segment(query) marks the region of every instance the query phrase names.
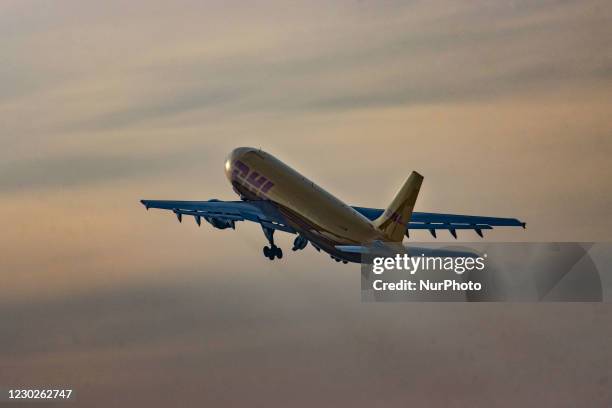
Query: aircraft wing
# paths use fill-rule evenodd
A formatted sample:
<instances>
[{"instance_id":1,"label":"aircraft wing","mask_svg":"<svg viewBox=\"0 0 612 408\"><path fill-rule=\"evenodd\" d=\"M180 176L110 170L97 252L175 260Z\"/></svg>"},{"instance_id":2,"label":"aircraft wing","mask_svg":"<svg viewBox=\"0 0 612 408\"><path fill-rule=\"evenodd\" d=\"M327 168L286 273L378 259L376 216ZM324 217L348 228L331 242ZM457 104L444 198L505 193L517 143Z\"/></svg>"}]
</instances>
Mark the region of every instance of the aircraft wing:
<instances>
[{"instance_id":1,"label":"aircraft wing","mask_svg":"<svg viewBox=\"0 0 612 408\"><path fill-rule=\"evenodd\" d=\"M447 230L456 238L456 230L474 230L479 236L483 236L482 231L504 226L517 226L525 228L527 224L515 218L509 218L477 216L420 212L413 212L410 220L406 226L407 230L406 235L410 229L426 229L436 238L436 230ZM382 214L384 210L380 209L360 207L352 207L368 219L373 220L377 218Z\"/></svg>"},{"instance_id":2,"label":"aircraft wing","mask_svg":"<svg viewBox=\"0 0 612 408\"><path fill-rule=\"evenodd\" d=\"M258 223L266 228L283 231L295 234L295 230L286 224L283 217L273 205L265 201L222 201L218 200L200 201L180 201L158 200L140 200L147 210L150 208L172 211L181 223L183 216L192 216L197 224L200 225L202 217L216 228L222 229L229 228L235 229L235 221L250 221Z\"/></svg>"}]
</instances>

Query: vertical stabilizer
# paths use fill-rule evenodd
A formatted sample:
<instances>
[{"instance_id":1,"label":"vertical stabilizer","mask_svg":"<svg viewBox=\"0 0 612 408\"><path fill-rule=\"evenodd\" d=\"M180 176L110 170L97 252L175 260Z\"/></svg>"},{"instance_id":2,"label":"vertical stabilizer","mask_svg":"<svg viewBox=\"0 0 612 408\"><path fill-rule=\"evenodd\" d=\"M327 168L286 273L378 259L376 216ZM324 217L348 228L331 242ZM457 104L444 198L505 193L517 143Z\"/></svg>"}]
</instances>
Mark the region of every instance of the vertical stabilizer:
<instances>
[{"instance_id":1,"label":"vertical stabilizer","mask_svg":"<svg viewBox=\"0 0 612 408\"><path fill-rule=\"evenodd\" d=\"M374 220L374 224L391 242L401 242L406 232L406 225L410 220L419 191L424 177L418 173L413 171L393 200L389 206L380 217Z\"/></svg>"}]
</instances>

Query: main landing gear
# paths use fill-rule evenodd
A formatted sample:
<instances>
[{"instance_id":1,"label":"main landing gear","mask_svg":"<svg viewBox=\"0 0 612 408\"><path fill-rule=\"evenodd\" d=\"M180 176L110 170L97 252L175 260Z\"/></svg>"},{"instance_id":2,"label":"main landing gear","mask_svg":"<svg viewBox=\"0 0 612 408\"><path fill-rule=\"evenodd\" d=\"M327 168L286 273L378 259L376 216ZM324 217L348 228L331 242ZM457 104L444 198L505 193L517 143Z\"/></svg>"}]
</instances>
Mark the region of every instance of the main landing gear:
<instances>
[{"instance_id":1,"label":"main landing gear","mask_svg":"<svg viewBox=\"0 0 612 408\"><path fill-rule=\"evenodd\" d=\"M264 256L271 260L274 260L276 256L276 258L281 259L283 255L282 250L281 248L274 245L270 247L266 246L263 248L263 252Z\"/></svg>"},{"instance_id":2,"label":"main landing gear","mask_svg":"<svg viewBox=\"0 0 612 408\"><path fill-rule=\"evenodd\" d=\"M275 258L282 259L283 255L282 249L274 244L274 237L273 239L274 230L266 227L262 226L263 231L271 246L264 246L263 251L264 256L273 261Z\"/></svg>"}]
</instances>

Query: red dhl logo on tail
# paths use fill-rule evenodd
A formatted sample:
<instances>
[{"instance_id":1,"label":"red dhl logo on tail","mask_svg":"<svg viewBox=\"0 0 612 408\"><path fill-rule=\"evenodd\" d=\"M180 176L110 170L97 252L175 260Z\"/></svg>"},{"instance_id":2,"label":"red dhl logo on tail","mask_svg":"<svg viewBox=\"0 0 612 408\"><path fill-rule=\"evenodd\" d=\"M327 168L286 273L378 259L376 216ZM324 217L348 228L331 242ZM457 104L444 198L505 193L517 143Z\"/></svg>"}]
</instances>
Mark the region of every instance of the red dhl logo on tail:
<instances>
[{"instance_id":1,"label":"red dhl logo on tail","mask_svg":"<svg viewBox=\"0 0 612 408\"><path fill-rule=\"evenodd\" d=\"M385 214L386 217L394 222L398 224L403 225L402 221L401 220L401 216L399 213L395 212L387 211Z\"/></svg>"}]
</instances>

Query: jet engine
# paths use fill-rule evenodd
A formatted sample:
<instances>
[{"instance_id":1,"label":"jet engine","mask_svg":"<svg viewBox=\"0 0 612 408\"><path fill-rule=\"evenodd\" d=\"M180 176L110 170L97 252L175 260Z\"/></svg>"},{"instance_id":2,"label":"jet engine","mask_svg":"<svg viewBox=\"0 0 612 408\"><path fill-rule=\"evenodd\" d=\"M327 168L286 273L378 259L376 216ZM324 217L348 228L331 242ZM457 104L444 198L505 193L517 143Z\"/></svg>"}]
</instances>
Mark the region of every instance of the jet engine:
<instances>
[{"instance_id":1,"label":"jet engine","mask_svg":"<svg viewBox=\"0 0 612 408\"><path fill-rule=\"evenodd\" d=\"M308 240L304 237L302 235L298 235L295 239L294 241L292 250L295 251L304 249L308 243Z\"/></svg>"},{"instance_id":2,"label":"jet engine","mask_svg":"<svg viewBox=\"0 0 612 408\"><path fill-rule=\"evenodd\" d=\"M218 229L223 229L230 228L235 229L235 221L233 220L228 220L223 218L213 217L204 217L206 221L214 227Z\"/></svg>"}]
</instances>

